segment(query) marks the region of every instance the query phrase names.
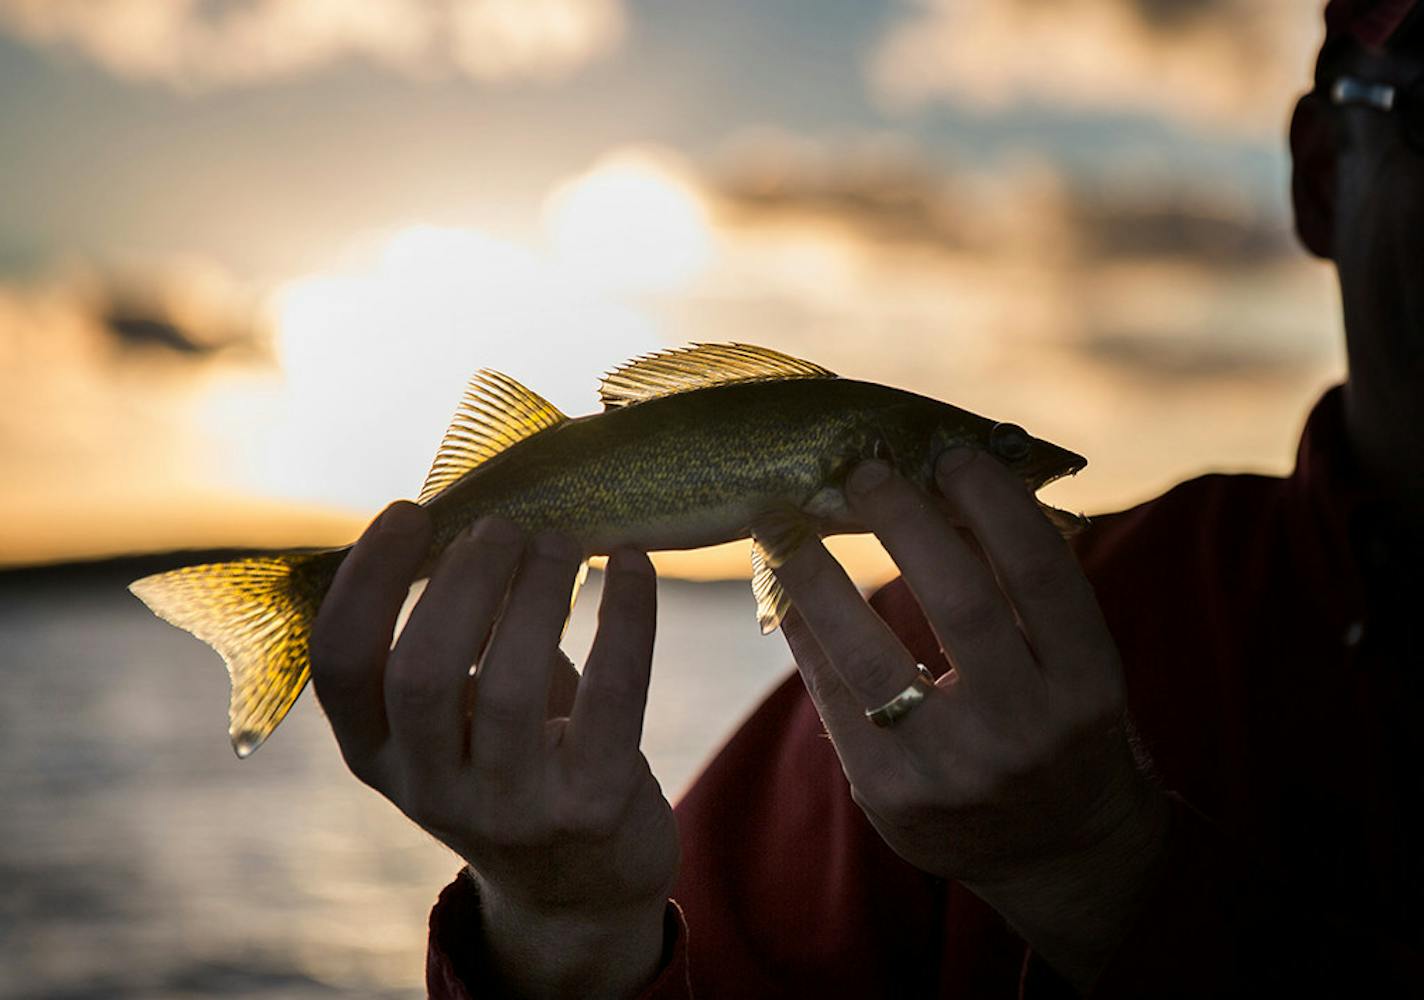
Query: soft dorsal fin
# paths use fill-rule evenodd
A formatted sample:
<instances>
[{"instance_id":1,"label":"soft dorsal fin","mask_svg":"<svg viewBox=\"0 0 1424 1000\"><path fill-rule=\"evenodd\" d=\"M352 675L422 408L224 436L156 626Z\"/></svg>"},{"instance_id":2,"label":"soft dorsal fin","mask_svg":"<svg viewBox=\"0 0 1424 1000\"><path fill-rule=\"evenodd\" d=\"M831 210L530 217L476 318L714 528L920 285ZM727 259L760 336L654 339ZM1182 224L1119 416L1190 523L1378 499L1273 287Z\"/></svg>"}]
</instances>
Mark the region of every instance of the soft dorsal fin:
<instances>
[{"instance_id":1,"label":"soft dorsal fin","mask_svg":"<svg viewBox=\"0 0 1424 1000\"><path fill-rule=\"evenodd\" d=\"M748 381L837 377L834 373L818 365L766 348L734 343L730 344L702 344L650 354L635 359L607 374L601 382L599 393L605 409L629 406L655 398L708 387Z\"/></svg>"},{"instance_id":2,"label":"soft dorsal fin","mask_svg":"<svg viewBox=\"0 0 1424 1000\"><path fill-rule=\"evenodd\" d=\"M422 504L428 502L472 469L513 445L541 431L565 422L568 418L552 404L510 377L489 369L482 369L471 378L424 483L419 499Z\"/></svg>"}]
</instances>

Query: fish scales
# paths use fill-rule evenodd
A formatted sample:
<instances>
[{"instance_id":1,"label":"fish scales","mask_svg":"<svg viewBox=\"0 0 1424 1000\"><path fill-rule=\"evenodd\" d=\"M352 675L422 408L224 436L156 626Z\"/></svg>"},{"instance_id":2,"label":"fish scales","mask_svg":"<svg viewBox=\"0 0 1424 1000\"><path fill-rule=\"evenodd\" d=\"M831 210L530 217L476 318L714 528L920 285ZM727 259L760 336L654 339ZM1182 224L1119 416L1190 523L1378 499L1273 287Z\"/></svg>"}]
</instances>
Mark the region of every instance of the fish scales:
<instances>
[{"instance_id":1,"label":"fish scales","mask_svg":"<svg viewBox=\"0 0 1424 1000\"><path fill-rule=\"evenodd\" d=\"M758 382L707 388L567 422L536 435L475 469L430 504L438 549L479 516L493 514L509 518L529 532L558 531L584 543L588 554L605 554L613 546L657 539L657 549L690 549L746 537L750 515L771 505L801 507L837 473L852 450L864 419L865 388L886 393L885 387L839 382Z\"/></svg>"},{"instance_id":2,"label":"fish scales","mask_svg":"<svg viewBox=\"0 0 1424 1000\"><path fill-rule=\"evenodd\" d=\"M863 529L852 520L841 489L846 474L859 459L882 458L922 489L931 490L935 457L948 447L965 446L988 451L1014 471L1031 491L1084 467L1084 458L1013 426L938 401L879 384L843 379L810 362L745 344L703 344L636 359L606 376L600 389L605 411L573 420L510 377L488 370L475 374L437 455L419 499L432 516L433 536L425 572L458 534L484 515L508 517L529 533L558 532L576 541L587 555L602 555L625 543L649 550L696 548L752 536L753 588L763 632L776 628L789 605L773 571L809 537ZM276 550L225 563L190 566L137 580L130 587L158 615L209 643L222 655L230 674L229 736L239 757L250 755L275 729L308 681L310 626L348 548ZM1051 521L1066 532L1082 525L1080 517L1039 504Z\"/></svg>"}]
</instances>

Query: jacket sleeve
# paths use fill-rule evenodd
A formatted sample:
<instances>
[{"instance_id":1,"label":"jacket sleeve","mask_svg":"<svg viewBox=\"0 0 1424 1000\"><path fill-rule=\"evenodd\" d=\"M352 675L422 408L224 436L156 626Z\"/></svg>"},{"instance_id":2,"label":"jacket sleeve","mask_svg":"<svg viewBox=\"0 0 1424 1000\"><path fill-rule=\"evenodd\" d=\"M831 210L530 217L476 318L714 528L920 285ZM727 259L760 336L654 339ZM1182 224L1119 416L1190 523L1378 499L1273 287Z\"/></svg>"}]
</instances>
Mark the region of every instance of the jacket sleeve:
<instances>
[{"instance_id":1,"label":"jacket sleeve","mask_svg":"<svg viewBox=\"0 0 1424 1000\"><path fill-rule=\"evenodd\" d=\"M427 996L441 1000L482 1000L509 996L491 970L484 952L478 891L475 882L462 873L443 890L430 915L426 971ZM639 1000L691 1000L692 994L688 977L685 921L677 904L670 900L664 917L664 951L660 974L639 996Z\"/></svg>"}]
</instances>

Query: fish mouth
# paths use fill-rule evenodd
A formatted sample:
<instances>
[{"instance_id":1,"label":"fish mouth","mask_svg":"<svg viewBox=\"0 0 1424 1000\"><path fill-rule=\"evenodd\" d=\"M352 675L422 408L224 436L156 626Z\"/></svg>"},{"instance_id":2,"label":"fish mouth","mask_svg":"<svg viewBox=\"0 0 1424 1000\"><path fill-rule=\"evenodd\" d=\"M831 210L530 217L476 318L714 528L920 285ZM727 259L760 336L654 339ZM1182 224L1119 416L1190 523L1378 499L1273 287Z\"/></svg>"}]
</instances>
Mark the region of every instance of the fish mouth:
<instances>
[{"instance_id":1,"label":"fish mouth","mask_svg":"<svg viewBox=\"0 0 1424 1000\"><path fill-rule=\"evenodd\" d=\"M1047 442L1039 441L1041 454L1026 472L1026 477L1036 491L1063 478L1075 475L1087 466L1088 460L1083 456Z\"/></svg>"}]
</instances>

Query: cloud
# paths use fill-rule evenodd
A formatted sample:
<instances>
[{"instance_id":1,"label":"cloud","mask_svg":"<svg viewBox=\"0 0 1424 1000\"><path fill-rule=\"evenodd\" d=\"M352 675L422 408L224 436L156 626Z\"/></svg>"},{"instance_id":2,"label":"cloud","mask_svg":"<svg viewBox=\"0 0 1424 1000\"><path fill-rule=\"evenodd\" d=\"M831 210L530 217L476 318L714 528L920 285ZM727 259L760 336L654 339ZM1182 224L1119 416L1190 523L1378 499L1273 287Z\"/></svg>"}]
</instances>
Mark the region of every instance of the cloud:
<instances>
[{"instance_id":1,"label":"cloud","mask_svg":"<svg viewBox=\"0 0 1424 1000\"><path fill-rule=\"evenodd\" d=\"M222 345L253 307L241 284L195 261L142 281L143 294L117 295L114 280L0 287L0 464L15 473L0 510L31 553L82 552L98 535L141 544L132 524L166 524L193 505L195 489L229 496L221 533L211 518L162 544L308 544L302 537L234 533L227 511L256 497L362 512L416 488L469 372L490 364L522 380L573 415L591 411L597 373L632 355L691 341L751 341L811 359L845 375L913 390L1024 426L1092 458L1087 474L1054 487L1054 503L1076 509L1117 508L1206 467L1284 469L1303 408L1341 369L1337 300L1327 268L1290 247L1283 221L1242 194L1125 183L1093 188L1035 156L972 166L943 165L881 135L850 145L765 133L746 137L714 178L654 149L616 150L550 191L540 237L521 242L477 229L413 225L391 233L379 250L289 281L259 297L271 327L271 357L239 343L211 352L171 349L174 330L196 343ZM744 550L680 565L678 572L745 573ZM105 319L122 303L169 326L117 332ZM868 582L884 567L865 553L853 557Z\"/></svg>"},{"instance_id":2,"label":"cloud","mask_svg":"<svg viewBox=\"0 0 1424 1000\"><path fill-rule=\"evenodd\" d=\"M992 111L1025 102L1077 111L1146 113L1234 131L1274 133L1280 129L1286 100L1306 83L1313 49L1321 37L1317 5L1302 5L1296 0L907 0L906 9L880 40L867 67L872 91L890 108L909 109L940 101Z\"/></svg>"},{"instance_id":3,"label":"cloud","mask_svg":"<svg viewBox=\"0 0 1424 1000\"><path fill-rule=\"evenodd\" d=\"M613 50L624 36L625 14L622 0L247 0L216 5L196 0L0 0L0 29L35 46L72 51L123 79L162 82L186 91L259 84L312 72L345 59L360 59L417 79L458 74L482 81L558 80Z\"/></svg>"},{"instance_id":4,"label":"cloud","mask_svg":"<svg viewBox=\"0 0 1424 1000\"><path fill-rule=\"evenodd\" d=\"M1117 163L1108 175L1078 175L1040 154L1017 151L978 165L939 163L901 137L875 134L828 143L761 127L738 135L724 150L717 186L726 203L744 216L814 217L855 232L866 242L920 243L945 252L1026 256L1085 267L1122 260L1152 259L1210 268L1257 266L1298 255L1294 237L1277 201L1263 201L1227 176L1187 176L1167 173L1155 159Z\"/></svg>"},{"instance_id":5,"label":"cloud","mask_svg":"<svg viewBox=\"0 0 1424 1000\"><path fill-rule=\"evenodd\" d=\"M661 324L674 340L745 339L813 359L845 375L902 387L1024 426L1092 458L1086 474L1054 486L1050 503L1091 512L1120 508L1207 468L1284 470L1304 407L1343 369L1337 296L1328 269L1297 249L1276 202L1256 198L1229 177L1164 174L1150 162L1122 166L1109 177L1076 175L1043 156L1023 151L987 162L946 162L880 136L832 142L759 129L726 148L713 195L721 254L694 295Z\"/></svg>"}]
</instances>

